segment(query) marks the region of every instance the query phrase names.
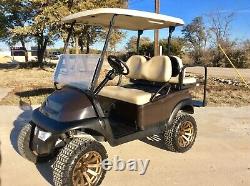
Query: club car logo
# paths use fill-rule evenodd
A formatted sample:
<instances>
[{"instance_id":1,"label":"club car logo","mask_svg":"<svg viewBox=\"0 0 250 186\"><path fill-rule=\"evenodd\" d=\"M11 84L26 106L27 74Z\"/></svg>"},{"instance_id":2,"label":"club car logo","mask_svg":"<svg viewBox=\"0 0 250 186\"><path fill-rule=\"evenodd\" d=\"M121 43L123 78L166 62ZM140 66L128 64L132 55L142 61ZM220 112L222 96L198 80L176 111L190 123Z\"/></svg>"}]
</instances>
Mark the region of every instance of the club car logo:
<instances>
[{"instance_id":1,"label":"club car logo","mask_svg":"<svg viewBox=\"0 0 250 186\"><path fill-rule=\"evenodd\" d=\"M126 170L130 171L134 171L139 173L139 175L145 175L149 165L150 161L149 159L141 160L143 159L130 159L126 161L122 159L119 158L119 156L114 156L114 158L112 159L106 159L102 161L101 165L104 170L109 171L113 170L116 171L126 171Z\"/></svg>"}]
</instances>

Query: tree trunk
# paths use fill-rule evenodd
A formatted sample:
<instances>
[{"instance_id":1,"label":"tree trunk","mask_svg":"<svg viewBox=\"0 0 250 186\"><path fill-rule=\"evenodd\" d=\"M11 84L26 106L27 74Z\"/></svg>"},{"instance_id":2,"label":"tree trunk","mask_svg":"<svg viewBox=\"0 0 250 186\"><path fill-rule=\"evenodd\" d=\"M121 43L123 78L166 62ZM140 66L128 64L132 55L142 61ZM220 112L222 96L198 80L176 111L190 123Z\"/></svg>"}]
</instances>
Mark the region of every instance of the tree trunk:
<instances>
[{"instance_id":1,"label":"tree trunk","mask_svg":"<svg viewBox=\"0 0 250 186\"><path fill-rule=\"evenodd\" d=\"M88 44L87 43L86 50L86 54L89 54L90 52L90 48Z\"/></svg>"},{"instance_id":2,"label":"tree trunk","mask_svg":"<svg viewBox=\"0 0 250 186\"><path fill-rule=\"evenodd\" d=\"M68 2L68 6L69 10L71 10L74 4L74 0L69 0Z\"/></svg>"},{"instance_id":3,"label":"tree trunk","mask_svg":"<svg viewBox=\"0 0 250 186\"><path fill-rule=\"evenodd\" d=\"M86 44L86 54L89 54L90 52L90 37L88 32L87 31Z\"/></svg>"},{"instance_id":4,"label":"tree trunk","mask_svg":"<svg viewBox=\"0 0 250 186\"><path fill-rule=\"evenodd\" d=\"M25 51L25 62L28 62L28 53L26 48L25 43L23 39L20 39L21 44Z\"/></svg>"},{"instance_id":5,"label":"tree trunk","mask_svg":"<svg viewBox=\"0 0 250 186\"><path fill-rule=\"evenodd\" d=\"M37 52L38 62L40 65L41 68L43 65L43 61L46 49L48 42L48 38L45 38L45 40L43 36L39 36L38 39L38 47Z\"/></svg>"},{"instance_id":6,"label":"tree trunk","mask_svg":"<svg viewBox=\"0 0 250 186\"><path fill-rule=\"evenodd\" d=\"M80 51L82 55L83 53L84 47L83 40L82 42L83 38L80 34L79 39L79 41L78 42L80 47Z\"/></svg>"}]
</instances>

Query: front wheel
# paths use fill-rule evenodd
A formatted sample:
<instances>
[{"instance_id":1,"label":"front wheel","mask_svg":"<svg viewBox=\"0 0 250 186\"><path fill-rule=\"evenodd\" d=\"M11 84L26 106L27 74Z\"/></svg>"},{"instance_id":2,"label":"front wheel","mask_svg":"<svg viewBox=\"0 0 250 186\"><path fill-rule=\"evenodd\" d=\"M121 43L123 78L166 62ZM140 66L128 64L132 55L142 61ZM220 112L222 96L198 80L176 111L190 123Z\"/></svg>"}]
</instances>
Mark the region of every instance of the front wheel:
<instances>
[{"instance_id":1,"label":"front wheel","mask_svg":"<svg viewBox=\"0 0 250 186\"><path fill-rule=\"evenodd\" d=\"M34 131L32 126L29 122L28 124L25 124L21 130L18 137L18 150L21 156L34 163L38 163L37 162L39 158L30 148L30 142L33 131Z\"/></svg>"},{"instance_id":2,"label":"front wheel","mask_svg":"<svg viewBox=\"0 0 250 186\"><path fill-rule=\"evenodd\" d=\"M182 153L188 151L193 145L195 141L197 133L197 126L195 120L191 115L183 113L177 115L171 126L167 126L164 132L164 139L167 150L169 150L173 152L178 152Z\"/></svg>"},{"instance_id":3,"label":"front wheel","mask_svg":"<svg viewBox=\"0 0 250 186\"><path fill-rule=\"evenodd\" d=\"M95 186L100 185L107 171L102 168L101 164L103 160L107 159L107 153L103 145L96 141L90 139L84 138L75 138L64 147L58 155L55 162L53 166L53 179L56 186L65 186L63 185L72 186L79 186L77 185L86 186Z\"/></svg>"}]
</instances>

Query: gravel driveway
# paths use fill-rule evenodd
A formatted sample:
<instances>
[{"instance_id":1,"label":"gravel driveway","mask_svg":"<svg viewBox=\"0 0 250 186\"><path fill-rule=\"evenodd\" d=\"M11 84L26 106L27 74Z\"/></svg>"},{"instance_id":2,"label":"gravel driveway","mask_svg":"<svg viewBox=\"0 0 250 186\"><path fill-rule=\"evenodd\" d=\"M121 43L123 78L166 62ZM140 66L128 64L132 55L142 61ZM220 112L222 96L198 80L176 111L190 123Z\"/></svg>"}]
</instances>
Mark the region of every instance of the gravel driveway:
<instances>
[{"instance_id":1,"label":"gravel driveway","mask_svg":"<svg viewBox=\"0 0 250 186\"><path fill-rule=\"evenodd\" d=\"M245 186L250 186L250 106L247 107L234 108L226 107L222 108L214 107L209 107L200 109L196 109L195 117L198 124L198 138L193 148L189 152L182 154L178 154L162 150L158 142L151 142L151 145L138 140L113 148L106 144L105 145L111 159L118 154L122 160L137 159L151 159L145 176L140 176L138 172L132 172L126 171L122 172L112 171L108 172L102 186L139 186L162 185L195 186L193 185L212 186L242 185ZM46 163L35 165L25 160L15 151L16 145L16 139L21 126L30 118L31 111L29 107L20 108L12 106L0 106L0 138L2 142L3 162L1 169L2 186L47 186L52 181L50 163Z\"/></svg>"}]
</instances>

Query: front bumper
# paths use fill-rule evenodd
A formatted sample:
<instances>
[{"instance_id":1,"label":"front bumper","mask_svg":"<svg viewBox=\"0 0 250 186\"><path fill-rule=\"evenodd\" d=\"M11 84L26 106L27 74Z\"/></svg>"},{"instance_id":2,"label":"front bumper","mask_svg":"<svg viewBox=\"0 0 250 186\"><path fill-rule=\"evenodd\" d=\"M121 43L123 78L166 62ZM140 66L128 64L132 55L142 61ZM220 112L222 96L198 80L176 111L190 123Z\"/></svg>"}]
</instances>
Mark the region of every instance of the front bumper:
<instances>
[{"instance_id":1,"label":"front bumper","mask_svg":"<svg viewBox=\"0 0 250 186\"><path fill-rule=\"evenodd\" d=\"M55 135L49 132L43 130L36 126L35 128L33 137L31 147L32 149L37 155L42 156L46 156L50 154L54 151L55 147L55 145L59 137L58 135Z\"/></svg>"}]
</instances>

